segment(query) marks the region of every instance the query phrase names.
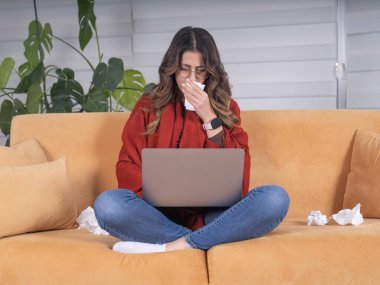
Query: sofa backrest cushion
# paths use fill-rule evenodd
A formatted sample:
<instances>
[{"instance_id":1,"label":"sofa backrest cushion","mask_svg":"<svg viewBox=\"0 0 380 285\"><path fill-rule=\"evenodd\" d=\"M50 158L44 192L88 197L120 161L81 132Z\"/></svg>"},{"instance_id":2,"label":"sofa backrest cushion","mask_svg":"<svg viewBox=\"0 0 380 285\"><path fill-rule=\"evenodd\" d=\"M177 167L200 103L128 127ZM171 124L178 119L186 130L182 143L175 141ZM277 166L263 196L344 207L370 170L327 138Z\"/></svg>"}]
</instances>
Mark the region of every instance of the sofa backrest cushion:
<instances>
[{"instance_id":1,"label":"sofa backrest cushion","mask_svg":"<svg viewBox=\"0 0 380 285\"><path fill-rule=\"evenodd\" d=\"M47 159L45 154L41 147L36 140L32 138L27 139L22 141L12 147L0 146L0 167L7 166L6 167L27 165L36 164L47 162Z\"/></svg>"},{"instance_id":2,"label":"sofa backrest cushion","mask_svg":"<svg viewBox=\"0 0 380 285\"><path fill-rule=\"evenodd\" d=\"M351 163L351 169L348 177L344 199L344 207L350 208L354 207L357 203L361 203L361 210L363 217L370 218L380 218L380 134L361 130L357 130L355 135Z\"/></svg>"},{"instance_id":3,"label":"sofa backrest cushion","mask_svg":"<svg viewBox=\"0 0 380 285\"><path fill-rule=\"evenodd\" d=\"M343 209L343 199L348 175L350 168L353 143L356 128L380 133L380 111L371 110L273 110L271 111L248 111L242 113L242 121L245 129L249 131L249 141L251 157L251 187L267 184L278 184L284 187L290 194L290 208L287 217L305 217L305 222L309 210L321 210L323 214L329 215Z\"/></svg>"},{"instance_id":4,"label":"sofa backrest cushion","mask_svg":"<svg viewBox=\"0 0 380 285\"><path fill-rule=\"evenodd\" d=\"M308 210L319 209L325 214L331 214L342 209L343 199L350 163L354 135L356 128L380 133L380 111L362 110L270 110L272 111L241 111L243 128L248 132L251 157L251 188L267 184L279 184L288 191L291 199L288 217L307 217ZM15 117L12 123L11 134L11 145L33 136L42 146L49 160L54 160L62 156L66 157L71 180L78 194L78 212L84 209L91 204L100 192L117 187L115 166L121 145L121 132L130 113L77 113L75 114L47 114L25 115Z\"/></svg>"},{"instance_id":5,"label":"sofa backrest cushion","mask_svg":"<svg viewBox=\"0 0 380 285\"><path fill-rule=\"evenodd\" d=\"M82 113L60 114L39 114L16 116L12 122L11 133L11 145L30 137L34 137L39 143L44 150L49 161L65 156L67 160L67 164L70 180L77 194L77 208L79 213L93 203L98 194L106 190L117 187L117 183L115 171L115 166L121 145L121 134L125 123L130 113Z\"/></svg>"}]
</instances>

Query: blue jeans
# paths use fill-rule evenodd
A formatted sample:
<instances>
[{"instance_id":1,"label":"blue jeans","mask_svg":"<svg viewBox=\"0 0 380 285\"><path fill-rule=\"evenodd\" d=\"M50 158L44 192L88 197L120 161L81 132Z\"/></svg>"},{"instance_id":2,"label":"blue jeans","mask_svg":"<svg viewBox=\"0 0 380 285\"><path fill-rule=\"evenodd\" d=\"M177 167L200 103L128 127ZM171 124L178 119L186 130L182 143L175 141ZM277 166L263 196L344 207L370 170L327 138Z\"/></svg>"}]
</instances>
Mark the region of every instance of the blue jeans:
<instances>
[{"instance_id":1,"label":"blue jeans","mask_svg":"<svg viewBox=\"0 0 380 285\"><path fill-rule=\"evenodd\" d=\"M290 201L287 192L279 186L270 185L256 188L252 190L236 204L228 208L216 210L212 208L207 209L205 213L205 226L194 231L173 222L157 209L147 203L130 190L122 189L117 189L106 191L99 195L94 204L95 215L101 228L107 231L112 235L124 241L136 241L140 242L162 244L174 241L182 237L194 248L206 250L215 245L256 238L268 233L278 226L284 218L288 210Z\"/></svg>"}]
</instances>

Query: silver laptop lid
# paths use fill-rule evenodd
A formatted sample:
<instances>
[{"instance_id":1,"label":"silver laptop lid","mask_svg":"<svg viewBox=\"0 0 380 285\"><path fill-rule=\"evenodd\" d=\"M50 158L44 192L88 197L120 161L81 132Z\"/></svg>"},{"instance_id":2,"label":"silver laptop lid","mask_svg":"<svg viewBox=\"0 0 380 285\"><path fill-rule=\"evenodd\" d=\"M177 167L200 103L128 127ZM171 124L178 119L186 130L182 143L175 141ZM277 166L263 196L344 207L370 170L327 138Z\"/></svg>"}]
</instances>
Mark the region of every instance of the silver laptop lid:
<instances>
[{"instance_id":1,"label":"silver laptop lid","mask_svg":"<svg viewBox=\"0 0 380 285\"><path fill-rule=\"evenodd\" d=\"M142 179L143 199L153 206L160 207L227 207L232 205L241 199L244 161L244 149L177 149L147 148L142 150Z\"/></svg>"}]
</instances>

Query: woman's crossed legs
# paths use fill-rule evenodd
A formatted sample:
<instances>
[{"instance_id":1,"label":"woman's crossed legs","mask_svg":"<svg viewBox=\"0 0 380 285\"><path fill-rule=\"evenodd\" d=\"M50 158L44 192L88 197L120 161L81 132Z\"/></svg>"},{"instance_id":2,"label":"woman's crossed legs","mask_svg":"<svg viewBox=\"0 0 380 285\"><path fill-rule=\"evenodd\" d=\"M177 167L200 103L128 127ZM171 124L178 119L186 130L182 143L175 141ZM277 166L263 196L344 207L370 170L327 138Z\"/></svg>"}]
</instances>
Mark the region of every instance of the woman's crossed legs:
<instances>
[{"instance_id":1,"label":"woman's crossed legs","mask_svg":"<svg viewBox=\"0 0 380 285\"><path fill-rule=\"evenodd\" d=\"M135 253L158 252L190 248L202 249L206 250L215 245L256 238L270 232L281 223L289 208L289 197L286 191L279 186L270 185L255 188L233 206L217 211L206 211L205 216L206 226L193 231L173 222L157 209L147 203L130 190L122 189L116 189L103 192L95 201L94 208L96 217L100 226L114 236L126 242L120 242L114 245L114 250L127 253Z\"/></svg>"}]
</instances>

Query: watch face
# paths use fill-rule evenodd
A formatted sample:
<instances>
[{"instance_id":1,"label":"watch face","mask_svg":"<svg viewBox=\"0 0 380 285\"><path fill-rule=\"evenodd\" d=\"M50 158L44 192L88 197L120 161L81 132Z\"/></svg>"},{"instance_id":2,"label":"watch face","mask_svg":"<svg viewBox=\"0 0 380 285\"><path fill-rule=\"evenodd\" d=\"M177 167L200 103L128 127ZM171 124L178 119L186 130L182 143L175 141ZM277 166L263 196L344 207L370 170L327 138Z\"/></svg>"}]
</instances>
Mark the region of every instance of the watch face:
<instances>
[{"instance_id":1,"label":"watch face","mask_svg":"<svg viewBox=\"0 0 380 285\"><path fill-rule=\"evenodd\" d=\"M218 117L214 119L210 122L213 129L215 129L221 126L222 124L221 119Z\"/></svg>"}]
</instances>

